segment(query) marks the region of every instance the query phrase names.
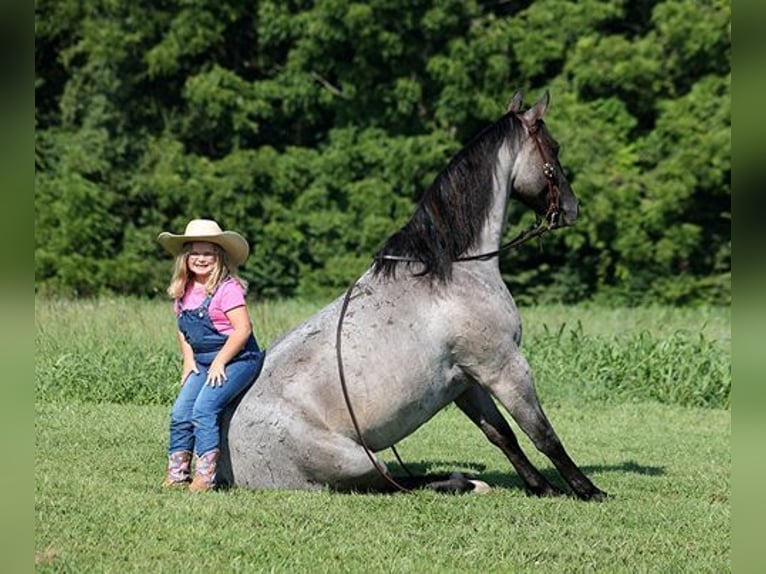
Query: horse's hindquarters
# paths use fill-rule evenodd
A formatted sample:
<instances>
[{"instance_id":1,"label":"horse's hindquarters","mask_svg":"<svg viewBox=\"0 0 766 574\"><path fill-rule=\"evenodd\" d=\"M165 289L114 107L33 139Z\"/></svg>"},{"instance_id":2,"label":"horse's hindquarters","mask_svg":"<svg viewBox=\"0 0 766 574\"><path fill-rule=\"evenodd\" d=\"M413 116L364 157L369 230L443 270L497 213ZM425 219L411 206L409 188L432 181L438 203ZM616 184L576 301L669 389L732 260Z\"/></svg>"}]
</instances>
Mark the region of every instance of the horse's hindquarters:
<instances>
[{"instance_id":1,"label":"horse's hindquarters","mask_svg":"<svg viewBox=\"0 0 766 574\"><path fill-rule=\"evenodd\" d=\"M230 420L221 473L222 481L235 486L256 489L319 489L328 487L340 490L381 488L381 480L363 449L358 443L346 436L312 425L287 403L276 401L267 401L256 404L242 402Z\"/></svg>"}]
</instances>

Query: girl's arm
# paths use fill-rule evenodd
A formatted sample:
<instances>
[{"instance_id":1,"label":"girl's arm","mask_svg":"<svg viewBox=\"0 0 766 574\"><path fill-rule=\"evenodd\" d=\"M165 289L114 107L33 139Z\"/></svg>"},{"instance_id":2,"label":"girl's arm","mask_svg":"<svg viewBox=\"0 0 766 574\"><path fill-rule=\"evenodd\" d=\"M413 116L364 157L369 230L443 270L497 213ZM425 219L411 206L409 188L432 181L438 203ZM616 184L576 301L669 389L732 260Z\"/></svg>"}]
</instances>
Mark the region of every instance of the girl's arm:
<instances>
[{"instance_id":1,"label":"girl's arm","mask_svg":"<svg viewBox=\"0 0 766 574\"><path fill-rule=\"evenodd\" d=\"M245 345L252 331L252 327L247 307L244 305L231 309L225 313L234 330L228 335L228 339L211 364L208 373L206 384L221 386L226 379L225 370L226 364L240 352Z\"/></svg>"}]
</instances>

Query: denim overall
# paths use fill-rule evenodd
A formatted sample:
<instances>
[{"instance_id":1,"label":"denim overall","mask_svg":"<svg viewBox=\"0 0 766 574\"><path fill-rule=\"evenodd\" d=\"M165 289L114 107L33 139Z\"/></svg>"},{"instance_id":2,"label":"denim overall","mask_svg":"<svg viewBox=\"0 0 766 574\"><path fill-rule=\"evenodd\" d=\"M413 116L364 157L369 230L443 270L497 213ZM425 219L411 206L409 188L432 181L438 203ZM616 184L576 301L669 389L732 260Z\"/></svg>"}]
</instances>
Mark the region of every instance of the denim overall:
<instances>
[{"instance_id":1,"label":"denim overall","mask_svg":"<svg viewBox=\"0 0 766 574\"><path fill-rule=\"evenodd\" d=\"M220 442L219 416L228 404L246 390L257 378L263 365L264 353L260 350L255 337L251 334L244 347L225 367L226 378L221 386L212 387L205 384L209 367L228 338L216 330L210 318L208 310L212 296L208 295L197 309L181 310L178 320L178 327L194 352L194 357L199 373L191 372L182 386L171 413L169 454L184 451L192 451L199 456L219 448Z\"/></svg>"}]
</instances>

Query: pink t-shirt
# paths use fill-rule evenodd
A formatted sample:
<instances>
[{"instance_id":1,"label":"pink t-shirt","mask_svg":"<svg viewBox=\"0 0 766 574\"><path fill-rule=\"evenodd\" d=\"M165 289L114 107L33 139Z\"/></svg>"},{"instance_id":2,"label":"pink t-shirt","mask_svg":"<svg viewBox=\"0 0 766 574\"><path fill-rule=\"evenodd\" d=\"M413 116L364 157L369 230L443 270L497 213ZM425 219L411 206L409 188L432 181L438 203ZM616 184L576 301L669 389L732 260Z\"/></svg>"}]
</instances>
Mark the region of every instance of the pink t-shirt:
<instances>
[{"instance_id":1,"label":"pink t-shirt","mask_svg":"<svg viewBox=\"0 0 766 574\"><path fill-rule=\"evenodd\" d=\"M208 310L213 325L218 332L227 335L232 332L233 328L225 313L237 307L245 306L245 293L238 281L232 278L227 278L219 287L212 297ZM188 286L179 306L177 301L174 307L177 316L182 309L196 309L202 304L206 296L204 289L200 287L196 288L193 283Z\"/></svg>"}]
</instances>

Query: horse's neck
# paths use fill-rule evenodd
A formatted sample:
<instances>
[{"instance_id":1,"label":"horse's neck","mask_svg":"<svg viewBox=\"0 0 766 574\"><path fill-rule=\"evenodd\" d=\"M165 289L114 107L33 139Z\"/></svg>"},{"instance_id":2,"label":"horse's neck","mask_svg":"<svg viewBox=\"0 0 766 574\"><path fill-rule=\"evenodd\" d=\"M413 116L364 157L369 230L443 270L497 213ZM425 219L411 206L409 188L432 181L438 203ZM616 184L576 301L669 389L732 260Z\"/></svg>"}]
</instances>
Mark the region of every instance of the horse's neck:
<instances>
[{"instance_id":1,"label":"horse's neck","mask_svg":"<svg viewBox=\"0 0 766 574\"><path fill-rule=\"evenodd\" d=\"M492 203L485 222L475 245L466 255L477 255L492 252L499 249L505 227L511 172L515 159L515 154L510 153L507 143L500 148L495 165L492 181L492 189L488 192L492 194Z\"/></svg>"}]
</instances>

